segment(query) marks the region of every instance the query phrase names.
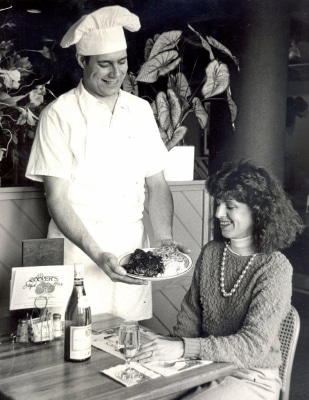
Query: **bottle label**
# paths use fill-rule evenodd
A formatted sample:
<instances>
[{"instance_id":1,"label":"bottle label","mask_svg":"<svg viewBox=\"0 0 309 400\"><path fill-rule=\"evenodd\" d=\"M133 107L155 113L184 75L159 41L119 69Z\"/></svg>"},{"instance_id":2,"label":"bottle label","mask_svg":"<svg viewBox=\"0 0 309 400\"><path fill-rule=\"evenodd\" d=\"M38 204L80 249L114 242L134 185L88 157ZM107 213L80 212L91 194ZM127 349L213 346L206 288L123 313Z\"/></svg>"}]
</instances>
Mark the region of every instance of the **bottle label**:
<instances>
[{"instance_id":1,"label":"bottle label","mask_svg":"<svg viewBox=\"0 0 309 400\"><path fill-rule=\"evenodd\" d=\"M70 345L70 358L73 360L80 360L88 358L91 356L91 324L86 326L70 326L70 338L71 336Z\"/></svg>"},{"instance_id":2,"label":"bottle label","mask_svg":"<svg viewBox=\"0 0 309 400\"><path fill-rule=\"evenodd\" d=\"M60 320L57 319L53 321L54 338L58 338L62 336L62 324Z\"/></svg>"}]
</instances>

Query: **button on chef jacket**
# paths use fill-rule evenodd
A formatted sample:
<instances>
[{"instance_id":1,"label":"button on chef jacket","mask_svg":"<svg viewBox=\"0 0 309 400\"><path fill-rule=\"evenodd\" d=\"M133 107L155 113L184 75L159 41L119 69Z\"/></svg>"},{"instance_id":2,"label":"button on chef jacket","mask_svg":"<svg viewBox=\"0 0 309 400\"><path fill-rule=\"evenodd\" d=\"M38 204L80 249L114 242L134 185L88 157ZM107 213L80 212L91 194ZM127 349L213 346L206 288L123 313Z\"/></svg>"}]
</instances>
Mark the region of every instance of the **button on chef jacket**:
<instances>
[{"instance_id":1,"label":"button on chef jacket","mask_svg":"<svg viewBox=\"0 0 309 400\"><path fill-rule=\"evenodd\" d=\"M41 115L25 175L32 180L43 181L42 176L46 175L70 180L69 198L76 212L92 235L104 251L113 253L118 257L137 248L149 246L148 238L144 231L142 220L145 196L145 179L161 171L166 167L167 151L162 141L149 102L121 90L112 115L108 107L86 91L81 81L77 87L64 94L45 108ZM129 285L121 283L114 283L78 248L65 237L65 264L83 262L85 266L85 287L93 313L110 312L121 317L140 320L152 317L151 285ZM48 237L64 237L52 220L49 226Z\"/></svg>"}]
</instances>

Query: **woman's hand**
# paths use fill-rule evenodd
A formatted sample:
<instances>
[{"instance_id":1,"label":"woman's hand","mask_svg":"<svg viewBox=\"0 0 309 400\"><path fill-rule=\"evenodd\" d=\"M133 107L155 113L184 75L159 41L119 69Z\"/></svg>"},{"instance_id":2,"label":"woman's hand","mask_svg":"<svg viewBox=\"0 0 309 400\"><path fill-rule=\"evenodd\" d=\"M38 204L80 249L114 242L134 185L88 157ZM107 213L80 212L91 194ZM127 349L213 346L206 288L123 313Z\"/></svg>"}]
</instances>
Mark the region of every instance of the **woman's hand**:
<instances>
[{"instance_id":1,"label":"woman's hand","mask_svg":"<svg viewBox=\"0 0 309 400\"><path fill-rule=\"evenodd\" d=\"M145 363L156 360L159 361L165 361L179 359L184 356L184 343L182 339L176 338L171 338L159 337L151 341L146 343L142 345L139 351L133 360L141 363Z\"/></svg>"}]
</instances>

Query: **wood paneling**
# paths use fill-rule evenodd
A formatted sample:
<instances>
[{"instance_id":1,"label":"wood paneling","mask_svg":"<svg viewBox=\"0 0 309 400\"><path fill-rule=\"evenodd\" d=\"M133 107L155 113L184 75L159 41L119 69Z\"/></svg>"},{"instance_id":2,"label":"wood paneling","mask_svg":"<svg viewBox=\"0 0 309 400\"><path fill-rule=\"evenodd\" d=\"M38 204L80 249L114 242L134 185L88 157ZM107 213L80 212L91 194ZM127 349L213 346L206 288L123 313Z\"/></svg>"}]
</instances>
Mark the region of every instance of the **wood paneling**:
<instances>
[{"instance_id":1,"label":"wood paneling","mask_svg":"<svg viewBox=\"0 0 309 400\"><path fill-rule=\"evenodd\" d=\"M188 274L186 275L175 279L153 284L153 317L148 320L141 321L141 324L161 334L166 335L171 334L176 323L177 314L180 309L182 300L190 285L192 276Z\"/></svg>"},{"instance_id":2,"label":"wood paneling","mask_svg":"<svg viewBox=\"0 0 309 400\"><path fill-rule=\"evenodd\" d=\"M209 197L205 190L205 181L190 181L188 182L169 182L173 197L174 203L174 216L173 227L174 239L182 243L191 250L191 256L194 263L196 261L201 249L202 245L206 243L210 237L209 210ZM145 225L150 238L151 245L153 245L153 232L150 221L147 200L147 192L146 194L144 221Z\"/></svg>"},{"instance_id":3,"label":"wood paneling","mask_svg":"<svg viewBox=\"0 0 309 400\"><path fill-rule=\"evenodd\" d=\"M205 181L193 181L184 183L170 182L174 203L174 216L173 227L174 239L182 243L191 250L190 255L194 265L200 253L202 246L208 241L211 236L211 226L209 222L210 199L205 190ZM153 283L153 318L141 322L141 324L162 334L168 334L172 333L173 328L176 323L176 318L183 298L190 285L194 268L182 277L171 280L166 280ZM150 237L151 245L153 244L153 233L149 217L148 209L146 200L144 219L145 225Z\"/></svg>"},{"instance_id":4,"label":"wood paneling","mask_svg":"<svg viewBox=\"0 0 309 400\"><path fill-rule=\"evenodd\" d=\"M1 315L8 314L9 292L11 272L11 267L22 266L22 240L27 239L33 239L46 237L49 218L45 201L44 194L41 190L33 188L0 188L0 284L0 311Z\"/></svg>"}]
</instances>

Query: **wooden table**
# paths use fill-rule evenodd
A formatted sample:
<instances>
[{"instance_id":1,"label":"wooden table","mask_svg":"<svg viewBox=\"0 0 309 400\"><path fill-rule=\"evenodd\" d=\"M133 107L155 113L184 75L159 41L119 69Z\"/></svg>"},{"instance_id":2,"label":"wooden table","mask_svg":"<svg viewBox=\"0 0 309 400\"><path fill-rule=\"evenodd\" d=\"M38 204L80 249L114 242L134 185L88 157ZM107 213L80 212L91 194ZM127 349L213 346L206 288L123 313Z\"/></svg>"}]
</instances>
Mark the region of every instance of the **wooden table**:
<instances>
[{"instance_id":1,"label":"wooden table","mask_svg":"<svg viewBox=\"0 0 309 400\"><path fill-rule=\"evenodd\" d=\"M56 400L66 399L83 400L106 399L110 400L157 399L177 399L177 393L230 374L237 369L233 364L225 363L214 363L183 372L167 378L165 377L155 379L127 388L98 371L120 364L122 360L112 355L92 347L92 356L90 360L83 363L75 363L65 362L63 358L63 339L43 344L26 343L28 344L11 343L8 338L0 343L0 399L33 400ZM94 329L111 327L119 324L120 320L108 314L95 317L93 324Z\"/></svg>"}]
</instances>

